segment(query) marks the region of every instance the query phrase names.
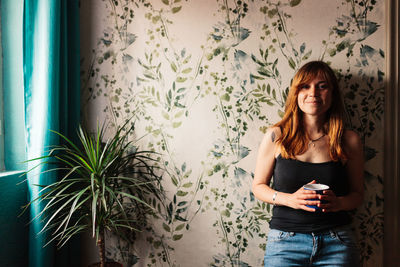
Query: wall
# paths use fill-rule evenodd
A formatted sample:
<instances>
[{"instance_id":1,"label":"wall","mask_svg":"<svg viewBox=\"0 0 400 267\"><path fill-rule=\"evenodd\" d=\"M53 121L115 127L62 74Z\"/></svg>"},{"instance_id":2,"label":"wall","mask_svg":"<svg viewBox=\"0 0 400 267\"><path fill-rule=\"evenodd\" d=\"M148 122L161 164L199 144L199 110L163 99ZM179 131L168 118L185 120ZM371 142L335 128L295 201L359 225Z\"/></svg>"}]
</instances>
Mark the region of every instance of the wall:
<instances>
[{"instance_id":1,"label":"wall","mask_svg":"<svg viewBox=\"0 0 400 267\"><path fill-rule=\"evenodd\" d=\"M212 0L96 1L81 1L82 99L84 121L90 128L106 118L116 124L133 116L136 121L136 139L143 149L151 149L161 153L161 161L165 169L163 185L169 199L163 203L153 203L162 215L152 220L152 226L128 242L112 236L107 249L108 256L131 266L139 260L140 266L261 266L272 207L255 200L250 190L258 145L266 128L277 121L281 117L290 80L297 69L307 61L319 59L329 62L338 74L343 91L349 127L359 132L364 144L366 161L365 182L366 194L365 205L354 213L354 226L358 231L364 266L382 266L383 215L382 134L385 30L384 5L382 1L367 0L317 1L305 0L277 1L273 0L255 1Z\"/></svg>"}]
</instances>

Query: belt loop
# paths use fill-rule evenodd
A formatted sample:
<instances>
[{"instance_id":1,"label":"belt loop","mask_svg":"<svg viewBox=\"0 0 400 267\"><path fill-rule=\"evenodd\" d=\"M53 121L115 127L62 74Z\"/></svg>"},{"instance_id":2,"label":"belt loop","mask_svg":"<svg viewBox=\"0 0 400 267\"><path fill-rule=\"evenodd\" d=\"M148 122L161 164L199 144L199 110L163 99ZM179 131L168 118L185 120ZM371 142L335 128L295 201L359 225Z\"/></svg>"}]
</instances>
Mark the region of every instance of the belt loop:
<instances>
[{"instance_id":1,"label":"belt loop","mask_svg":"<svg viewBox=\"0 0 400 267\"><path fill-rule=\"evenodd\" d=\"M284 233L285 232L281 231L279 233L279 238L283 238L282 237Z\"/></svg>"},{"instance_id":2,"label":"belt loop","mask_svg":"<svg viewBox=\"0 0 400 267\"><path fill-rule=\"evenodd\" d=\"M332 238L336 238L336 234L334 230L330 229L329 231Z\"/></svg>"}]
</instances>

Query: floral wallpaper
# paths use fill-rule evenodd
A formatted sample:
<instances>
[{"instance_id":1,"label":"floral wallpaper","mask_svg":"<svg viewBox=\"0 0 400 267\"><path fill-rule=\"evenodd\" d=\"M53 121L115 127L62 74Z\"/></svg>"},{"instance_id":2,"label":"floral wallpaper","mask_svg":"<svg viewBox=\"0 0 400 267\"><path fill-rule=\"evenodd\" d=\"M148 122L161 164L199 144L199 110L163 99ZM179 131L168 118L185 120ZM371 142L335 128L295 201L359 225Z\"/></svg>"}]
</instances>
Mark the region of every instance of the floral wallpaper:
<instances>
[{"instance_id":1,"label":"floral wallpaper","mask_svg":"<svg viewBox=\"0 0 400 267\"><path fill-rule=\"evenodd\" d=\"M357 231L362 252L363 266L382 266L383 212L383 179L382 175L383 127L385 33L383 1L367 0L293 0L287 1L264 0L81 0L81 48L82 100L84 123L93 128L97 122L107 119L118 125L132 116L137 127L133 138L142 148L159 152L166 200L162 202L155 199L149 200L159 214L150 220L151 225L142 232L121 237L109 236L107 256L128 266L136 265L145 266L262 266L264 253L272 207L255 199L251 191L257 149L266 128L278 121L282 115L290 81L296 70L307 61L320 59L328 62L337 73L343 92L349 128L356 130L361 135L365 150L366 167L365 174L366 204L354 213L354 227Z\"/></svg>"}]
</instances>

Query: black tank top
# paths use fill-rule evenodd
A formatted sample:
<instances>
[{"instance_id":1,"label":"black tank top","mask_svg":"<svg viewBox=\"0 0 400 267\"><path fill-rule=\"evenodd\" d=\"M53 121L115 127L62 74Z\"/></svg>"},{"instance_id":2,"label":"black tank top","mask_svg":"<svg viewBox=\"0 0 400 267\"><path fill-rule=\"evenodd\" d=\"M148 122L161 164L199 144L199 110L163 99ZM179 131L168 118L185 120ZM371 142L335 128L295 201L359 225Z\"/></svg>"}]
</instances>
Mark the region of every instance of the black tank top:
<instances>
[{"instance_id":1,"label":"black tank top","mask_svg":"<svg viewBox=\"0 0 400 267\"><path fill-rule=\"evenodd\" d=\"M340 162L331 161L322 163L312 163L291 159L285 159L279 155L276 159L273 177L273 188L279 192L293 193L306 184L315 179L319 183L329 185L330 189L338 196L343 196L348 194L348 181L345 166ZM334 227L349 224L351 219L348 213L343 211L327 213L319 212L311 212L293 209L285 206L275 206L273 210L273 216L270 222L270 228L290 232L297 232L306 233L323 231Z\"/></svg>"}]
</instances>

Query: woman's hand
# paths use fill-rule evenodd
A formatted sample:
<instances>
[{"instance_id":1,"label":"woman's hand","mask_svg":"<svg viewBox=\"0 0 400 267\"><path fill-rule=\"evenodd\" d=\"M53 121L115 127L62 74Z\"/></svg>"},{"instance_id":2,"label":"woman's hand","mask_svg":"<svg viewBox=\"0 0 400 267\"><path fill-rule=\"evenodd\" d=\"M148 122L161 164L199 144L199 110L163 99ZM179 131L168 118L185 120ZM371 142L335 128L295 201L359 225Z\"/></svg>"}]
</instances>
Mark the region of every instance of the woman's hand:
<instances>
[{"instance_id":1,"label":"woman's hand","mask_svg":"<svg viewBox=\"0 0 400 267\"><path fill-rule=\"evenodd\" d=\"M340 200L334 193L332 190L325 190L324 192L323 190L323 195L319 195L319 199L320 199L322 203L318 205L322 210L322 212L336 212L342 210L342 204Z\"/></svg>"},{"instance_id":2,"label":"woman's hand","mask_svg":"<svg viewBox=\"0 0 400 267\"><path fill-rule=\"evenodd\" d=\"M310 200L313 199L319 199L318 195L315 191L311 190L307 190L302 187L293 193L288 195L287 197L287 201L286 206L290 207L294 209L300 209L311 212L315 212L314 208L307 207L306 205L320 205L322 201L318 200ZM314 179L310 184L317 183Z\"/></svg>"}]
</instances>

